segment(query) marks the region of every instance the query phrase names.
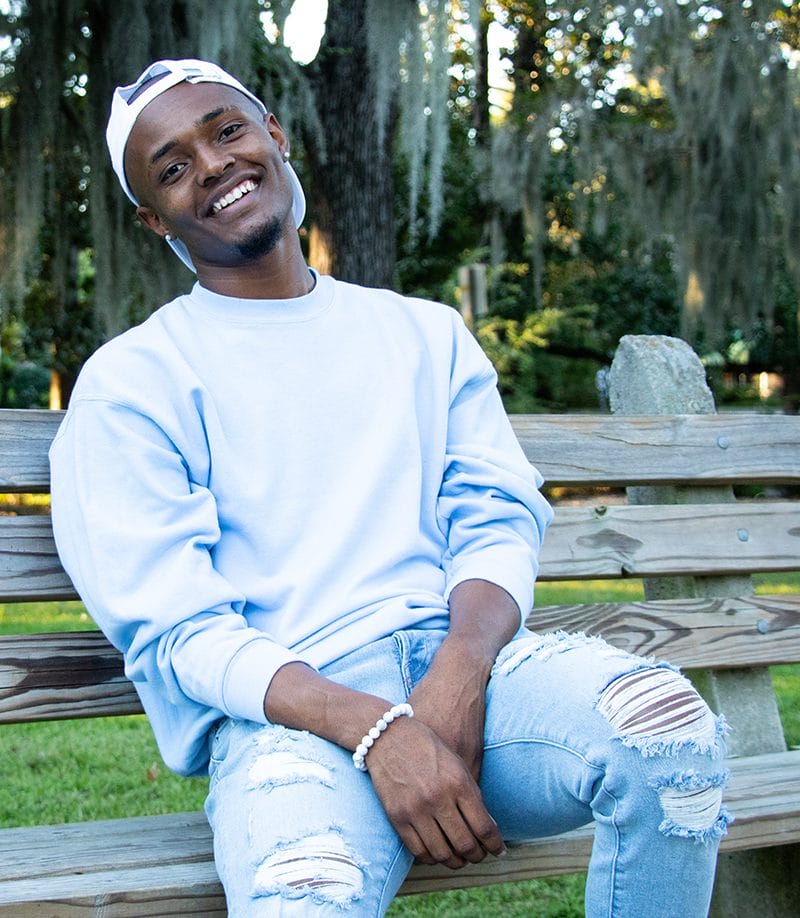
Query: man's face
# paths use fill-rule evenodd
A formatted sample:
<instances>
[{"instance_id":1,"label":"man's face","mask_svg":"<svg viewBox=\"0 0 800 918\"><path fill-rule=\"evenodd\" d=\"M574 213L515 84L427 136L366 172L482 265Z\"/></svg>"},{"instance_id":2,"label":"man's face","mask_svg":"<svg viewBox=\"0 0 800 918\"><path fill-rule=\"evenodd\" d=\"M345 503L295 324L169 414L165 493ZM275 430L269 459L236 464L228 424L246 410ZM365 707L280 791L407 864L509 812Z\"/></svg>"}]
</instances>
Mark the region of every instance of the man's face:
<instances>
[{"instance_id":1,"label":"man's face","mask_svg":"<svg viewBox=\"0 0 800 918\"><path fill-rule=\"evenodd\" d=\"M126 146L125 163L127 179L141 205L138 212L142 220L159 235L171 234L183 241L199 271L203 265L228 266L247 264L272 251L285 234L296 232L291 215L292 191L281 154L288 148L288 141L273 115L263 116L248 98L231 87L212 83L180 83L163 93L146 106L136 121Z\"/></svg>"}]
</instances>

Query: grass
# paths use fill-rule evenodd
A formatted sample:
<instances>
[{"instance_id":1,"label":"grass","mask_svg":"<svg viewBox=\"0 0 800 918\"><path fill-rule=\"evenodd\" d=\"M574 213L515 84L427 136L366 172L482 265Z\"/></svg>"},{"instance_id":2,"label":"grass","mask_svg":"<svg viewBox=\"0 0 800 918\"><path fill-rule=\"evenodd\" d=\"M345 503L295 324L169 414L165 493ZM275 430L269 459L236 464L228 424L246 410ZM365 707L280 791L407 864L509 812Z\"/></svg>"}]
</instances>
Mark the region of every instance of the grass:
<instances>
[{"instance_id":1,"label":"grass","mask_svg":"<svg viewBox=\"0 0 800 918\"><path fill-rule=\"evenodd\" d=\"M0 826L48 824L200 809L208 783L205 778L183 779L171 773L162 763L145 717L129 717L3 726L4 778L0 785ZM431 918L445 914L452 918L477 918L494 913L510 918L576 918L583 915L584 876L577 875L396 899L389 911L390 918ZM0 634L93 629L94 625L80 603L0 605ZM537 588L537 604L545 605L595 601L632 601L642 598L642 587L638 581L589 581L556 584L542 583ZM788 744L800 747L800 665L773 667L772 676ZM757 577L757 593L800 592L800 573Z\"/></svg>"}]
</instances>

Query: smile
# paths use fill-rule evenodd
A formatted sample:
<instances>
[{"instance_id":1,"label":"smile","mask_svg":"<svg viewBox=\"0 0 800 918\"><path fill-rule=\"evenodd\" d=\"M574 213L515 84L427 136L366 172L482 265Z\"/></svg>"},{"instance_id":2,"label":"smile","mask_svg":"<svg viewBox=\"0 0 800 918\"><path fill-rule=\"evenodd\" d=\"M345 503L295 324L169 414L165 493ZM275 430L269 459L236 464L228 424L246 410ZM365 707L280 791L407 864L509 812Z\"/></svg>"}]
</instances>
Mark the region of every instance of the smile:
<instances>
[{"instance_id":1,"label":"smile","mask_svg":"<svg viewBox=\"0 0 800 918\"><path fill-rule=\"evenodd\" d=\"M252 191L256 189L257 185L253 180L248 179L237 186L220 199L213 204L212 209L214 213L218 213L222 210Z\"/></svg>"}]
</instances>

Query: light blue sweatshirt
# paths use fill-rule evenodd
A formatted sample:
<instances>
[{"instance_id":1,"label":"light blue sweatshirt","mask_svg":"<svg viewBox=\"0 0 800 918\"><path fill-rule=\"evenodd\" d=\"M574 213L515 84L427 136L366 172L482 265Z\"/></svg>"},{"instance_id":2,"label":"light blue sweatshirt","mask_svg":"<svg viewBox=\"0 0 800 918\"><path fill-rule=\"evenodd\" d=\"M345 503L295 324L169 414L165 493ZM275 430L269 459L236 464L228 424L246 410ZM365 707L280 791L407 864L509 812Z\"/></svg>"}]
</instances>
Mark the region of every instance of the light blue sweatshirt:
<instances>
[{"instance_id":1,"label":"light blue sweatshirt","mask_svg":"<svg viewBox=\"0 0 800 918\"><path fill-rule=\"evenodd\" d=\"M320 277L310 295L283 301L241 300L216 295L198 285L101 349L85 364L51 453L53 521L58 553L93 618L125 658L126 673L136 685L166 764L182 774L201 773L207 765L207 730L223 716L266 722L262 701L279 667L298 659L318 668L373 640L406 628L446 627L449 592L461 581L480 577L506 589L526 616L531 607L539 544L552 512L538 490L542 480L525 459L500 403L493 369L454 309Z\"/></svg>"}]
</instances>

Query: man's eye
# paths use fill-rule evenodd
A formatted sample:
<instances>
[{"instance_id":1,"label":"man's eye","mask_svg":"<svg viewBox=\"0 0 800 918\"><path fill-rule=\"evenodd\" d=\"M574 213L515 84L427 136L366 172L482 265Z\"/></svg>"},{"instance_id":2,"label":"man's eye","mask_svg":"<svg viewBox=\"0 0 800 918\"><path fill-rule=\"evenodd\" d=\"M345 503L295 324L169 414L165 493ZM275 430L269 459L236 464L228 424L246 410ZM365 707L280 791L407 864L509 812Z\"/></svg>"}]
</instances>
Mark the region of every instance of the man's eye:
<instances>
[{"instance_id":1,"label":"man's eye","mask_svg":"<svg viewBox=\"0 0 800 918\"><path fill-rule=\"evenodd\" d=\"M166 182L176 177L185 167L185 163L175 163L168 166L163 172L161 176L161 181Z\"/></svg>"},{"instance_id":2,"label":"man's eye","mask_svg":"<svg viewBox=\"0 0 800 918\"><path fill-rule=\"evenodd\" d=\"M222 139L227 139L240 130L243 124L237 123L227 125L221 130L220 135Z\"/></svg>"}]
</instances>

